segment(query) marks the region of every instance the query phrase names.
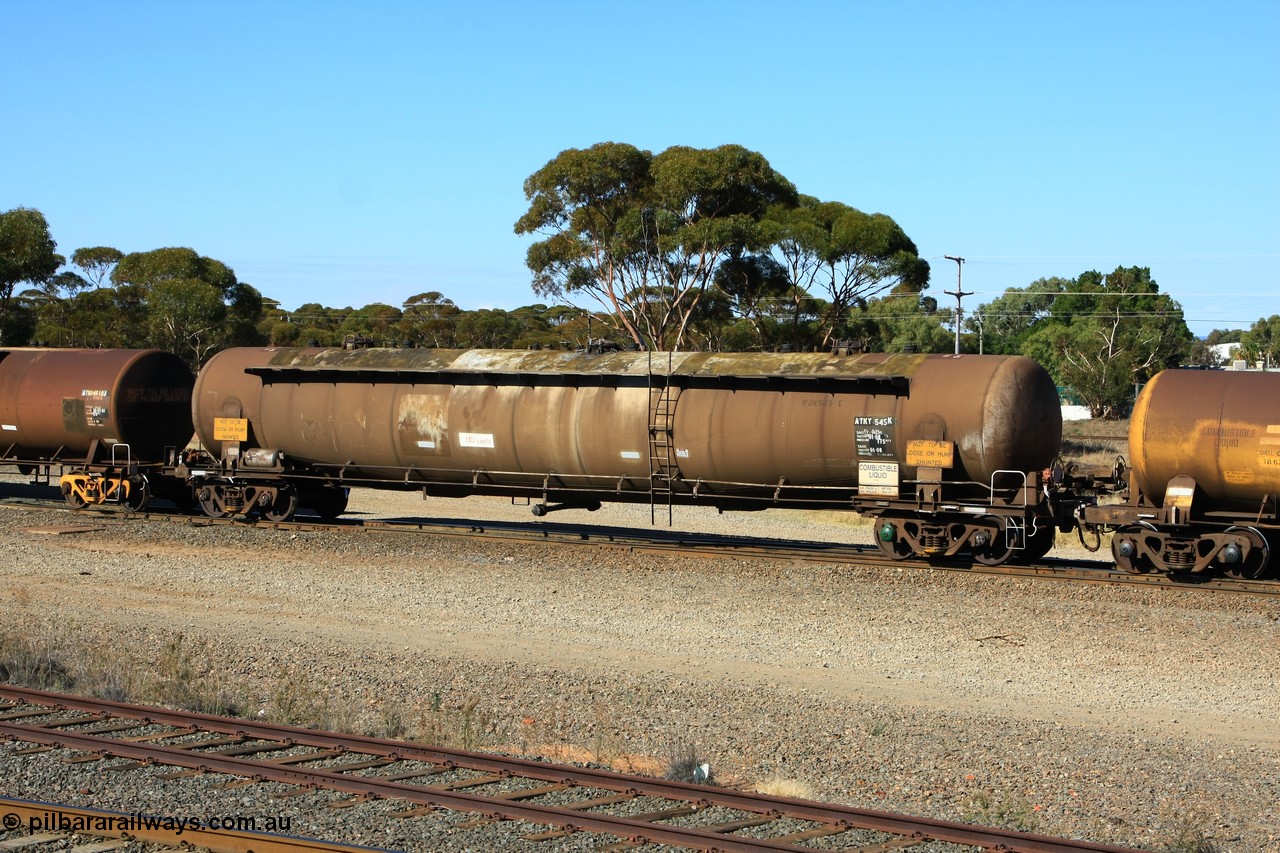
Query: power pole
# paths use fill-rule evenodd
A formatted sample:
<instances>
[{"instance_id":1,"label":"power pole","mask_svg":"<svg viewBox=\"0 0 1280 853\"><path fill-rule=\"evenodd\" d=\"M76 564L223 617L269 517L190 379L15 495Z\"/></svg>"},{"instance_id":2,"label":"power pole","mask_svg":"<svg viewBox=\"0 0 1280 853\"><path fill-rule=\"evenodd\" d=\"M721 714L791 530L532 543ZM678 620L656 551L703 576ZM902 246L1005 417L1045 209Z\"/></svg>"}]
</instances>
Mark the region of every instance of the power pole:
<instances>
[{"instance_id":1,"label":"power pole","mask_svg":"<svg viewBox=\"0 0 1280 853\"><path fill-rule=\"evenodd\" d=\"M961 288L961 270L965 259L957 256L944 256L945 259L957 262L957 291L945 291L946 294L955 296L957 300L955 315L956 328L955 333L955 355L960 354L961 323L963 315L961 304L961 298L974 292L964 292Z\"/></svg>"}]
</instances>

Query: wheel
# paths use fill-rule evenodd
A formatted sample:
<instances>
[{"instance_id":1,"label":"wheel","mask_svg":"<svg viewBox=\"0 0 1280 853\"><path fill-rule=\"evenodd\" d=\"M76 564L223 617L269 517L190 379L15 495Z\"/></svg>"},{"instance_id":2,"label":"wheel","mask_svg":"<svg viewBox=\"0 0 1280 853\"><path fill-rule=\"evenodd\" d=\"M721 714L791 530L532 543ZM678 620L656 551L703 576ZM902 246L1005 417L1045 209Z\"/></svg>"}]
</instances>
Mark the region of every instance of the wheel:
<instances>
[{"instance_id":1,"label":"wheel","mask_svg":"<svg viewBox=\"0 0 1280 853\"><path fill-rule=\"evenodd\" d=\"M275 501L262 510L262 515L267 521L280 522L288 521L296 513L299 503L297 492L292 487L283 487L278 490Z\"/></svg>"},{"instance_id":2,"label":"wheel","mask_svg":"<svg viewBox=\"0 0 1280 853\"><path fill-rule=\"evenodd\" d=\"M197 502L193 490L184 482L171 482L162 478L154 484L155 488L150 493L151 498L156 499L169 500L180 512L188 512L196 506Z\"/></svg>"},{"instance_id":3,"label":"wheel","mask_svg":"<svg viewBox=\"0 0 1280 853\"><path fill-rule=\"evenodd\" d=\"M1018 561L1022 563L1030 563L1042 559L1051 551L1055 544L1057 531L1053 526L1043 525L1033 521L1038 526L1029 534L1027 544L1018 555Z\"/></svg>"},{"instance_id":4,"label":"wheel","mask_svg":"<svg viewBox=\"0 0 1280 853\"><path fill-rule=\"evenodd\" d=\"M979 520L985 524L990 528L982 533L974 533L972 555L978 563L989 566L997 566L1006 563L1014 553L1014 549L1009 541L1004 528L999 519L994 517L989 517Z\"/></svg>"},{"instance_id":5,"label":"wheel","mask_svg":"<svg viewBox=\"0 0 1280 853\"><path fill-rule=\"evenodd\" d=\"M62 493L65 501L72 509L80 510L86 507L87 503L74 488L71 483L64 482L61 486Z\"/></svg>"},{"instance_id":6,"label":"wheel","mask_svg":"<svg viewBox=\"0 0 1280 853\"><path fill-rule=\"evenodd\" d=\"M184 513L189 512L195 507L197 502L194 497L190 489L179 488L171 491L163 496L174 504L177 510Z\"/></svg>"},{"instance_id":7,"label":"wheel","mask_svg":"<svg viewBox=\"0 0 1280 853\"><path fill-rule=\"evenodd\" d=\"M891 559L899 561L908 559L915 555L912 548L902 535L896 523L885 515L875 519L873 525L874 539L881 552Z\"/></svg>"},{"instance_id":8,"label":"wheel","mask_svg":"<svg viewBox=\"0 0 1280 853\"><path fill-rule=\"evenodd\" d=\"M208 517L217 519L228 517L231 513L223 508L217 500L215 491L209 487L203 487L197 493L197 499L203 513Z\"/></svg>"},{"instance_id":9,"label":"wheel","mask_svg":"<svg viewBox=\"0 0 1280 853\"><path fill-rule=\"evenodd\" d=\"M138 476L121 482L121 486L124 492L119 504L127 511L132 512L139 511L144 508L149 498L148 482L144 476Z\"/></svg>"},{"instance_id":10,"label":"wheel","mask_svg":"<svg viewBox=\"0 0 1280 853\"><path fill-rule=\"evenodd\" d=\"M1241 535L1250 541L1250 548L1241 561L1233 563L1220 563L1223 573L1232 579L1245 580L1257 579L1264 574L1269 562L1269 542L1260 532L1252 527L1229 527L1226 533Z\"/></svg>"},{"instance_id":11,"label":"wheel","mask_svg":"<svg viewBox=\"0 0 1280 853\"><path fill-rule=\"evenodd\" d=\"M311 493L309 502L305 502L323 519L328 520L336 519L346 510L348 503L348 491L344 488L333 487L319 490Z\"/></svg>"},{"instance_id":12,"label":"wheel","mask_svg":"<svg viewBox=\"0 0 1280 853\"><path fill-rule=\"evenodd\" d=\"M1115 531L1112 538L1112 553L1117 567L1126 572L1133 574L1142 574L1151 572L1153 567L1149 558L1141 553L1140 538L1148 531L1155 531L1154 527L1145 521L1138 524L1120 528Z\"/></svg>"}]
</instances>

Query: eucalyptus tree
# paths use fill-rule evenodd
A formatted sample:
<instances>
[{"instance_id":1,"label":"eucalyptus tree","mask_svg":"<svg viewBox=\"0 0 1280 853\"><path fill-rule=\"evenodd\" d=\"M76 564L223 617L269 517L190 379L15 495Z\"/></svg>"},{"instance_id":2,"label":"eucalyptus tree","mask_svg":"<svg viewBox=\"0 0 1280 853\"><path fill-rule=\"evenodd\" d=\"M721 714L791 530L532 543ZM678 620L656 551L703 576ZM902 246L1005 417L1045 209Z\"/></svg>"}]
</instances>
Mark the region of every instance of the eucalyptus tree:
<instances>
[{"instance_id":1,"label":"eucalyptus tree","mask_svg":"<svg viewBox=\"0 0 1280 853\"><path fill-rule=\"evenodd\" d=\"M403 316L401 309L382 303L373 303L349 312L338 327L338 333L345 339L348 335L367 336L379 345L398 344Z\"/></svg>"},{"instance_id":2,"label":"eucalyptus tree","mask_svg":"<svg viewBox=\"0 0 1280 853\"><path fill-rule=\"evenodd\" d=\"M111 247L89 247L75 250L71 257L71 262L85 273L85 278L94 289L99 289L107 283L111 274L115 267L126 255L119 250Z\"/></svg>"},{"instance_id":3,"label":"eucalyptus tree","mask_svg":"<svg viewBox=\"0 0 1280 853\"><path fill-rule=\"evenodd\" d=\"M147 345L147 324L136 322L136 312L128 299L132 294L132 288L107 288L83 290L67 303L66 330L68 345L91 348L133 348Z\"/></svg>"},{"instance_id":4,"label":"eucalyptus tree","mask_svg":"<svg viewBox=\"0 0 1280 853\"><path fill-rule=\"evenodd\" d=\"M231 268L219 261L203 256L187 247L171 247L125 255L114 267L110 275L125 315L147 329L149 343L169 350L183 358L194 368L198 368L211 353L233 341L233 332L246 326L253 327L259 318L250 316L255 305L260 316L262 303L257 291L240 284ZM229 314L228 303L238 306L235 315Z\"/></svg>"},{"instance_id":5,"label":"eucalyptus tree","mask_svg":"<svg viewBox=\"0 0 1280 853\"><path fill-rule=\"evenodd\" d=\"M727 297L733 314L741 318L752 331L756 347L766 347L772 344L776 324L771 322L776 315L778 302L785 300L790 289L790 282L786 268L768 254L750 253L730 256L720 264L715 275L716 288Z\"/></svg>"},{"instance_id":6,"label":"eucalyptus tree","mask_svg":"<svg viewBox=\"0 0 1280 853\"><path fill-rule=\"evenodd\" d=\"M648 255L636 243L651 184L651 153L627 144L607 142L584 149L566 149L524 181L524 192L530 206L515 224L516 234L539 234L544 237L528 247L526 262L533 275L533 289L538 295L554 299L591 299L605 307L609 321L638 343L641 333L630 323L623 296L647 276Z\"/></svg>"},{"instance_id":7,"label":"eucalyptus tree","mask_svg":"<svg viewBox=\"0 0 1280 853\"><path fill-rule=\"evenodd\" d=\"M462 346L472 348L511 348L526 330L521 318L501 309L480 309L475 311L464 312L458 319L457 332L459 342Z\"/></svg>"},{"instance_id":8,"label":"eucalyptus tree","mask_svg":"<svg viewBox=\"0 0 1280 853\"><path fill-rule=\"evenodd\" d=\"M411 296L402 304L403 314L401 324L405 337L415 345L436 348L449 348L457 345L456 324L461 311L451 299L445 298L439 291L429 291Z\"/></svg>"},{"instance_id":9,"label":"eucalyptus tree","mask_svg":"<svg viewBox=\"0 0 1280 853\"><path fill-rule=\"evenodd\" d=\"M34 339L42 344L57 346L76 346L76 342L69 332L68 324L76 295L89 287L89 282L79 275L70 271L63 271L49 278L37 287L23 292L19 297L32 311L36 319Z\"/></svg>"},{"instance_id":10,"label":"eucalyptus tree","mask_svg":"<svg viewBox=\"0 0 1280 853\"><path fill-rule=\"evenodd\" d=\"M621 143L601 143L585 150L564 150L524 183L529 210L515 223L516 233L544 235L528 249L527 263L534 276L534 291L549 298L590 297L606 308L604 316L623 335L638 344L664 349L680 347L721 262L734 255L763 248L766 240L759 224L770 206L795 203L796 189L757 153L732 144L708 150L674 146L657 155Z\"/></svg>"},{"instance_id":11,"label":"eucalyptus tree","mask_svg":"<svg viewBox=\"0 0 1280 853\"><path fill-rule=\"evenodd\" d=\"M1261 318L1239 336L1239 343L1237 350L1241 357L1252 363L1262 362L1266 367L1273 368L1280 365L1280 315L1272 315L1265 318Z\"/></svg>"},{"instance_id":12,"label":"eucalyptus tree","mask_svg":"<svg viewBox=\"0 0 1280 853\"><path fill-rule=\"evenodd\" d=\"M273 300L268 300L253 286L243 281L239 281L224 292L224 300L227 304L226 325L226 343L230 346L259 346L268 343L268 337L260 328L267 315L269 306L279 305Z\"/></svg>"},{"instance_id":13,"label":"eucalyptus tree","mask_svg":"<svg viewBox=\"0 0 1280 853\"><path fill-rule=\"evenodd\" d=\"M899 352L913 349L918 352L933 353L953 352L954 334L945 328L944 323L950 316L949 312L940 309L934 298L908 292L870 300L854 308L849 314L845 329L850 337L861 341L865 348L872 351Z\"/></svg>"},{"instance_id":14,"label":"eucalyptus tree","mask_svg":"<svg viewBox=\"0 0 1280 853\"><path fill-rule=\"evenodd\" d=\"M892 218L882 213L869 214L841 202L822 202L812 196L800 196L797 206L778 206L771 210L765 228L795 287L795 292L826 296L826 310L822 318L823 344L846 334L845 322L852 308L893 290L899 293L919 293L928 287L930 270L928 262L920 257L916 246Z\"/></svg>"},{"instance_id":15,"label":"eucalyptus tree","mask_svg":"<svg viewBox=\"0 0 1280 853\"><path fill-rule=\"evenodd\" d=\"M1189 355L1192 338L1180 305L1167 294L1161 293L1148 267L1119 267L1107 276L1091 270L1068 282L1061 293L1054 297L1049 316L1041 320L1022 345L1022 352L1046 366L1059 384L1071 387L1090 409L1092 417L1111 418L1124 417L1134 398L1134 388L1164 368L1180 366Z\"/></svg>"},{"instance_id":16,"label":"eucalyptus tree","mask_svg":"<svg viewBox=\"0 0 1280 853\"><path fill-rule=\"evenodd\" d=\"M705 291L696 308L692 313L686 326L686 340L693 349L701 351L731 351L736 349L732 333L735 317L733 302L729 295L718 288L710 288Z\"/></svg>"},{"instance_id":17,"label":"eucalyptus tree","mask_svg":"<svg viewBox=\"0 0 1280 853\"><path fill-rule=\"evenodd\" d=\"M234 272L222 262L202 256L192 249L184 247L173 247L128 254L118 262L110 276L114 284L134 284L148 288L162 281L186 279L197 280L216 287L224 293L237 282Z\"/></svg>"},{"instance_id":18,"label":"eucalyptus tree","mask_svg":"<svg viewBox=\"0 0 1280 853\"><path fill-rule=\"evenodd\" d=\"M185 360L194 369L199 368L210 355L224 344L226 337L225 321L228 313L223 292L213 285L199 280L187 278L160 280L152 286L147 300L149 337L152 344L176 354Z\"/></svg>"},{"instance_id":19,"label":"eucalyptus tree","mask_svg":"<svg viewBox=\"0 0 1280 853\"><path fill-rule=\"evenodd\" d=\"M10 312L16 285L26 282L37 287L52 277L66 260L56 253L56 243L52 238L45 216L39 210L19 207L0 214L0 343L10 343L11 339L23 338L16 343L25 343L31 329L20 330L10 327ZM23 312L24 318L29 319L28 312Z\"/></svg>"},{"instance_id":20,"label":"eucalyptus tree","mask_svg":"<svg viewBox=\"0 0 1280 853\"><path fill-rule=\"evenodd\" d=\"M681 346L690 322L711 287L720 262L746 252L762 250L768 246L768 233L760 224L770 209L797 203L798 195L793 184L772 168L763 156L738 145L725 145L710 150L673 146L655 157L651 169L653 180L653 216L644 220L651 229L646 245L656 249L658 278L643 281L650 340L660 349Z\"/></svg>"},{"instance_id":21,"label":"eucalyptus tree","mask_svg":"<svg viewBox=\"0 0 1280 853\"><path fill-rule=\"evenodd\" d=\"M965 327L970 332L977 332L980 323L984 352L1000 354L1020 354L1028 337L1053 316L1053 306L1056 298L1076 285L1076 280L1054 277L1039 279L1025 288L1009 288L1000 296L980 306L965 319Z\"/></svg>"},{"instance_id":22,"label":"eucalyptus tree","mask_svg":"<svg viewBox=\"0 0 1280 853\"><path fill-rule=\"evenodd\" d=\"M345 314L353 309L330 309L318 303L304 303L287 315L291 325L295 325L298 329L297 334L285 333L300 346L333 346L342 344L342 335L337 331Z\"/></svg>"}]
</instances>

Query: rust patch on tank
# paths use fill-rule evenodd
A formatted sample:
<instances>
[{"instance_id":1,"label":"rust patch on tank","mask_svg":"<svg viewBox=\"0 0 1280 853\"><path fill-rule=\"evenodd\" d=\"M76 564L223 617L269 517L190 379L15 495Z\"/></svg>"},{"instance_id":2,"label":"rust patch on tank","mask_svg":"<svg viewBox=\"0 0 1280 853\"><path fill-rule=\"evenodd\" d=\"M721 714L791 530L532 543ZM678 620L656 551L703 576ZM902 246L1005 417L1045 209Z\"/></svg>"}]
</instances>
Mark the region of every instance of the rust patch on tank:
<instances>
[{"instance_id":1,"label":"rust patch on tank","mask_svg":"<svg viewBox=\"0 0 1280 853\"><path fill-rule=\"evenodd\" d=\"M402 451L409 454L448 455L448 393L432 394L405 394L400 397L397 419L397 427Z\"/></svg>"}]
</instances>

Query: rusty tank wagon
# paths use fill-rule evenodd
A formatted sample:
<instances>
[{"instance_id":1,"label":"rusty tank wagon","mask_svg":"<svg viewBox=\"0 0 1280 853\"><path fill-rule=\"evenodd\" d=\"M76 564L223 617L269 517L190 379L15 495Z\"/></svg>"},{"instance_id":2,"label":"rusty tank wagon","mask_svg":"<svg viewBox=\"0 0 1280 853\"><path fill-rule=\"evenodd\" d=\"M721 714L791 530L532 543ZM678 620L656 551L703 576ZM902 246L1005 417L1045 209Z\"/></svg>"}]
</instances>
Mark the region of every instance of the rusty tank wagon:
<instances>
[{"instance_id":1,"label":"rusty tank wagon","mask_svg":"<svg viewBox=\"0 0 1280 853\"><path fill-rule=\"evenodd\" d=\"M1234 578L1256 578L1266 573L1275 544L1280 541L1280 373L1261 372L1167 370L1152 378L1138 397L1130 423L1128 485L1125 503L1084 507L1081 520L1086 529L1112 531L1112 552L1118 566L1128 571L1198 575L1222 573Z\"/></svg>"},{"instance_id":2,"label":"rusty tank wagon","mask_svg":"<svg viewBox=\"0 0 1280 853\"><path fill-rule=\"evenodd\" d=\"M1058 529L1072 529L1077 506L1067 495L1056 501L1049 469L1059 450L1062 422L1056 388L1044 369L1024 357L920 354L758 354L294 348L239 348L217 353L195 379L191 409L200 450L183 454L168 471L189 484L203 511L212 516L251 512L282 521L303 507L331 517L345 510L346 486L359 485L420 490L432 496L501 495L530 499L535 514L618 501L649 502L654 508L697 503L738 511L774 507L851 509L875 518L876 543L895 559L966 554L991 564L1046 554Z\"/></svg>"},{"instance_id":3,"label":"rusty tank wagon","mask_svg":"<svg viewBox=\"0 0 1280 853\"><path fill-rule=\"evenodd\" d=\"M13 348L0 350L0 463L15 465L20 472L47 483L57 468L61 490L68 503L76 507L113 501L133 510L143 507L151 492L149 480L159 474L160 466L173 449L183 447L191 437L190 405L193 376L184 363L171 353L155 350L109 350ZM172 493L179 499L184 491L178 483ZM166 484L157 481L158 488L164 492Z\"/></svg>"}]
</instances>

